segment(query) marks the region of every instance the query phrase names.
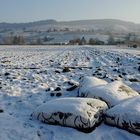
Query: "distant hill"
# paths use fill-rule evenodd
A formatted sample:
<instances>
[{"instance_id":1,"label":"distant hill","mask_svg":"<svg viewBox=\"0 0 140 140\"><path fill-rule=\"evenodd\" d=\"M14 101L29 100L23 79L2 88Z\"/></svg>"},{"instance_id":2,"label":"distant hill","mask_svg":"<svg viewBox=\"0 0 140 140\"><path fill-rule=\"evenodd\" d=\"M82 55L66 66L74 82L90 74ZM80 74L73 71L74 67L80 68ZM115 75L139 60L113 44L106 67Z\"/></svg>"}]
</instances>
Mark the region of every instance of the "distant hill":
<instances>
[{"instance_id":1,"label":"distant hill","mask_svg":"<svg viewBox=\"0 0 140 140\"><path fill-rule=\"evenodd\" d=\"M128 22L120 20L112 19L100 19L98 20L81 20L77 21L63 22L60 24L65 25L71 26L74 27L78 26L76 27L78 27L90 29L99 30L113 32L140 32L140 24L136 24L132 22Z\"/></svg>"},{"instance_id":2,"label":"distant hill","mask_svg":"<svg viewBox=\"0 0 140 140\"><path fill-rule=\"evenodd\" d=\"M5 22L1 23L0 24L0 28L27 28L32 27L32 28L36 26L41 27L39 26L49 25L47 24L51 25L52 24L53 25L57 23L57 21L53 20L42 20L44 21L40 21L25 23L3 23Z\"/></svg>"},{"instance_id":3,"label":"distant hill","mask_svg":"<svg viewBox=\"0 0 140 140\"><path fill-rule=\"evenodd\" d=\"M24 29L22 28L31 29L43 30L45 29L55 27L57 29L69 28L75 30L79 29L92 30L104 32L122 33L127 33L131 32L140 33L140 24L132 23L134 22L128 22L120 20L112 19L101 19L97 20L86 20L68 21L63 21L59 22L55 20L46 20L34 22L24 23L0 23L0 30L5 29Z\"/></svg>"}]
</instances>

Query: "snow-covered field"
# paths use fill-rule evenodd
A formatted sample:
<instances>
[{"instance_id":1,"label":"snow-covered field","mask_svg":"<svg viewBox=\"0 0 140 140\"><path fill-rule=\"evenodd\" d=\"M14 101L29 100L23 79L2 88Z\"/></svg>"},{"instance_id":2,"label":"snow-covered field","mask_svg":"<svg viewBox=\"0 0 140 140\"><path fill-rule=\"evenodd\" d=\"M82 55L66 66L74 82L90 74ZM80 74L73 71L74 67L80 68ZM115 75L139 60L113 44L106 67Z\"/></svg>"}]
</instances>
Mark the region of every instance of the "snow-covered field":
<instances>
[{"instance_id":1,"label":"snow-covered field","mask_svg":"<svg viewBox=\"0 0 140 140\"><path fill-rule=\"evenodd\" d=\"M87 75L91 76L92 75L110 82L117 80L121 80L133 89L140 93L140 49L135 50L124 47L120 49L120 47L114 46L53 46L0 46L0 116L0 140L140 140L139 136L132 134L124 130L102 124L90 133L84 133L76 130L76 129L50 125L44 124L38 121L32 120L30 116L33 111L40 105L50 100L63 97L77 97L77 89L70 91L73 84L78 85L80 77ZM65 72L67 70L70 72Z\"/></svg>"}]
</instances>

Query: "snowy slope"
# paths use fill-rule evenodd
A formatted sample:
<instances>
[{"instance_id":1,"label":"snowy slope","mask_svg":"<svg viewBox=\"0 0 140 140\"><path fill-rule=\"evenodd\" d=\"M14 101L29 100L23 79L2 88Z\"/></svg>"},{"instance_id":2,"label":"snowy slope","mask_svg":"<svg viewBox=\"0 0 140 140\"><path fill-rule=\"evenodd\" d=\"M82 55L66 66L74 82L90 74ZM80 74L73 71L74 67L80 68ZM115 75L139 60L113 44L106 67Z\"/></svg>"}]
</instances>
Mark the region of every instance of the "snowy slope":
<instances>
[{"instance_id":1,"label":"snowy slope","mask_svg":"<svg viewBox=\"0 0 140 140\"><path fill-rule=\"evenodd\" d=\"M119 20L113 19L98 19L96 20L88 20L70 21L66 21L46 20L33 22L25 23L0 23L0 43L3 44L7 44L8 39L9 41L12 36L23 36L27 43L30 44L34 44L39 38L45 44L66 43L74 39L81 38L84 36L87 41L91 38L102 41L106 43L107 43L108 39L108 38L112 33L112 35L116 41L117 40L124 41L129 32L133 35L138 39L140 38L140 24L136 24L136 23ZM48 40L44 42L44 38L48 38Z\"/></svg>"},{"instance_id":2,"label":"snowy slope","mask_svg":"<svg viewBox=\"0 0 140 140\"><path fill-rule=\"evenodd\" d=\"M94 20L83 20L69 21L65 21L47 20L39 21L27 23L0 23L0 29L23 29L23 28L35 30L42 30L42 31L50 28L63 29L65 28L76 29L74 30L79 29L84 30L82 29L90 30L94 29L96 31L100 30L101 31L108 32L106 31L121 33L127 32L125 33L132 32L139 32L140 28L140 24L136 24L136 23L119 20L113 19L96 19Z\"/></svg>"}]
</instances>

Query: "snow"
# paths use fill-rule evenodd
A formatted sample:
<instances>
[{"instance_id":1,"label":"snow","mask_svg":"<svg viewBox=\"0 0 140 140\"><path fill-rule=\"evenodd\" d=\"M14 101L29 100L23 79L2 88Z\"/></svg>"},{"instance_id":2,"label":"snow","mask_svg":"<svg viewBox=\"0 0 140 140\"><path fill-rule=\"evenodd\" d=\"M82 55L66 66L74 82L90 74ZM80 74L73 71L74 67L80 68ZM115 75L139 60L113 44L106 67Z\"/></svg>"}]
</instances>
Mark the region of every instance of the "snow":
<instances>
[{"instance_id":1,"label":"snow","mask_svg":"<svg viewBox=\"0 0 140 140\"><path fill-rule=\"evenodd\" d=\"M85 98L76 98L68 97L70 98L65 98L57 99L49 101L45 104L42 105L35 110L35 112L48 112L46 113L61 112L72 113L77 115L81 115L83 117L88 117L88 113L87 115L86 110L90 110L91 106L88 106L87 104L88 102L91 103L93 108L97 106L105 107L106 109L107 105L104 102L96 99L87 98L83 99Z\"/></svg>"},{"instance_id":2,"label":"snow","mask_svg":"<svg viewBox=\"0 0 140 140\"><path fill-rule=\"evenodd\" d=\"M93 87L93 88L100 85L105 85L108 83L106 81L98 78L97 77L85 76L86 77L82 77L81 80L80 85L84 88L80 90L83 91L85 87L89 86L87 87Z\"/></svg>"},{"instance_id":3,"label":"snow","mask_svg":"<svg viewBox=\"0 0 140 140\"><path fill-rule=\"evenodd\" d=\"M132 120L137 121L139 121L140 115L140 96L136 96L138 97L134 97L125 101L120 104L119 104L111 109L107 111L107 114L114 115L112 116L116 116L120 115L118 116L127 117L123 119L126 120L128 119L132 121Z\"/></svg>"},{"instance_id":4,"label":"snow","mask_svg":"<svg viewBox=\"0 0 140 140\"><path fill-rule=\"evenodd\" d=\"M65 98L62 98L49 101L46 103L40 106L33 112L31 116L41 121L50 124L48 123L56 124L56 123L63 126L68 126L76 128L79 128L84 131L84 129L90 129L94 127L96 127L96 125L102 121L102 116L108 108L108 107L106 103L97 99L85 98L80 98L69 97Z\"/></svg>"},{"instance_id":5,"label":"snow","mask_svg":"<svg viewBox=\"0 0 140 140\"><path fill-rule=\"evenodd\" d=\"M103 79L109 83L118 79L122 81L133 89L140 93L140 73L138 69L140 57L140 50L123 49L121 51L115 46L101 46L103 47L95 46L0 46L0 109L3 109L4 113L0 113L0 139L7 140L33 140L31 139L38 140L54 140L66 140L64 139L73 140L86 140L84 139L93 140L91 139L100 140L106 140L104 139L113 140L140 140L139 136L135 135L123 130L113 127L102 124L93 131L88 134L83 133L71 128L67 128L59 126L55 126L44 124L40 122L30 119L31 113L39 106L48 101L63 97L76 97L78 92L77 88L71 91L67 90L72 87L79 84L79 78L83 76L94 76ZM72 67L69 72L64 73L63 70L64 67ZM56 87L60 87L60 91L55 91Z\"/></svg>"},{"instance_id":6,"label":"snow","mask_svg":"<svg viewBox=\"0 0 140 140\"><path fill-rule=\"evenodd\" d=\"M136 133L140 134L140 130L139 126L140 120L140 96L136 96L138 97L134 97L125 101L120 104L117 105L106 112L106 122L110 124L118 126L127 130L127 129L132 131L133 132L138 132ZM111 119L109 119L110 116L115 118L114 121ZM124 127L124 121L128 126L126 127L125 125Z\"/></svg>"},{"instance_id":7,"label":"snow","mask_svg":"<svg viewBox=\"0 0 140 140\"><path fill-rule=\"evenodd\" d=\"M80 83L81 87L79 89L79 96L92 98L98 98L106 102L109 106L110 107L111 107L118 104L124 100L129 99L127 98L132 98L132 97L140 95L135 91L133 90L122 82L123 81L116 81L106 84L108 83L106 83L102 80L96 80L95 78L95 81L98 86L94 86L95 85L94 82L90 81L87 80L87 84L84 84ZM92 85L93 84L93 87Z\"/></svg>"}]
</instances>

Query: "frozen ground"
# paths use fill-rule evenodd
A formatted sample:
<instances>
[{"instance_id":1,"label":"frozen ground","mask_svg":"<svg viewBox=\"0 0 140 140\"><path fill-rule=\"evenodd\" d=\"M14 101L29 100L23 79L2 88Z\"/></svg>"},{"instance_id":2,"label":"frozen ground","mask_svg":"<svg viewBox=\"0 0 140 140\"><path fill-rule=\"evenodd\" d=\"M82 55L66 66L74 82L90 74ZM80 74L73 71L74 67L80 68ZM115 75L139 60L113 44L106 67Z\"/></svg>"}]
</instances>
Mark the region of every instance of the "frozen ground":
<instances>
[{"instance_id":1,"label":"frozen ground","mask_svg":"<svg viewBox=\"0 0 140 140\"><path fill-rule=\"evenodd\" d=\"M140 64L140 50L126 49L124 46L123 49L113 46L110 47L106 46L97 46L93 47L89 46L0 46L0 115L0 140L69 140L136 140L140 140L140 137L123 130L103 124L97 128L92 132L87 134L83 133L71 128L62 127L43 124L30 118L30 114L33 112L36 107L48 101L56 98L67 97L73 97L77 96L77 89L70 91L73 85L77 85L81 76L86 75L92 75L100 78L110 82L115 80L120 79L135 90L140 93L140 72L139 68ZM64 72L64 67L69 67L70 72Z\"/></svg>"}]
</instances>

